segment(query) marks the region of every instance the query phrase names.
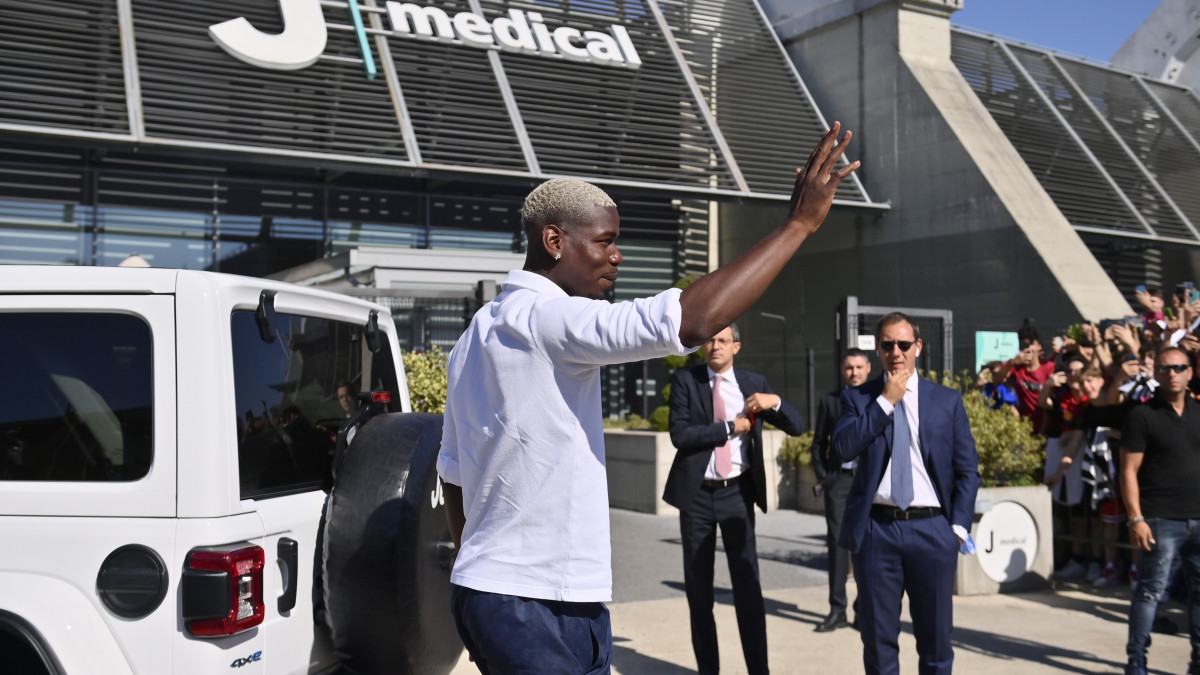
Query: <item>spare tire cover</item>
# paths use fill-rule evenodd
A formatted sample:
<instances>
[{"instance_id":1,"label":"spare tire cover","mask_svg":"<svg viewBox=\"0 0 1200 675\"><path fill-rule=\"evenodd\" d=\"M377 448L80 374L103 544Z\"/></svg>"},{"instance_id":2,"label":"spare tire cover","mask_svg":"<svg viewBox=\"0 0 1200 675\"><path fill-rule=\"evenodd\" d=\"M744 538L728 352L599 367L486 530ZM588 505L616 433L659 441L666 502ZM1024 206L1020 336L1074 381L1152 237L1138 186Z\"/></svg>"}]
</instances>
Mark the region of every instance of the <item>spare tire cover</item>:
<instances>
[{"instance_id":1,"label":"spare tire cover","mask_svg":"<svg viewBox=\"0 0 1200 675\"><path fill-rule=\"evenodd\" d=\"M450 576L454 550L445 514L441 486L435 467L441 439L442 416L424 413L395 413L378 416L364 424L343 456L327 507L323 555L326 613L336 652L346 669L354 673L445 675L457 664L463 648L450 609Z\"/></svg>"}]
</instances>

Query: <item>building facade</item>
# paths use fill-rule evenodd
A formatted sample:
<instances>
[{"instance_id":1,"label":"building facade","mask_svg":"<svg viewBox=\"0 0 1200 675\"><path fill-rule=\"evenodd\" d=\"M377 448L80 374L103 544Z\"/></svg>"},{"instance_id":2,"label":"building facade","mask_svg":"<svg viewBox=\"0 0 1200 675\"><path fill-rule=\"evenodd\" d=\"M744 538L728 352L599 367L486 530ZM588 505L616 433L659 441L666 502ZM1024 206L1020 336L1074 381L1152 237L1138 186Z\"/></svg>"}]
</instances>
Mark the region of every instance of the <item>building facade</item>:
<instances>
[{"instance_id":1,"label":"building facade","mask_svg":"<svg viewBox=\"0 0 1200 675\"><path fill-rule=\"evenodd\" d=\"M114 265L135 254L153 266L212 270L259 276L278 275L361 250L470 252L455 262L478 260L481 281L525 252L518 211L525 193L544 179L572 175L601 185L618 201L622 217L623 272L613 299L647 296L714 265L720 203L738 213L742 205L787 203L795 169L827 126L754 0L687 2L663 0L535 1L324 2L319 0L219 0L197 4L162 0L85 0L0 6L0 263ZM389 283L375 289L394 306L407 348L448 347L480 298L453 285ZM609 413L634 409L641 374L617 372L610 379ZM879 210L856 179L842 187L836 208ZM349 286L364 283L348 264L319 283Z\"/></svg>"}]
</instances>

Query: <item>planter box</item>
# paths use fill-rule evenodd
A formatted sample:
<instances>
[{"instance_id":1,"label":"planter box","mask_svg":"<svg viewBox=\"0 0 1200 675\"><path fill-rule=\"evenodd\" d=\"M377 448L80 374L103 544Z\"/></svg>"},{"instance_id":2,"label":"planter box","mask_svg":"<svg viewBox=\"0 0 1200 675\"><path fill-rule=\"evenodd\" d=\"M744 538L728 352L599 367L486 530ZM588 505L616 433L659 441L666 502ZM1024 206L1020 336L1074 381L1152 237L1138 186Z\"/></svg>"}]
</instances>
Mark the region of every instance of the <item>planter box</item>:
<instances>
[{"instance_id":1,"label":"planter box","mask_svg":"<svg viewBox=\"0 0 1200 675\"><path fill-rule=\"evenodd\" d=\"M676 452L667 432L616 430L605 430L606 460L609 500L612 507L659 515L677 515L679 511L661 500L667 477ZM779 458L779 449L786 435L779 430L767 430L763 432L764 460L768 490L767 503L769 511L781 508L802 508L815 500L818 504L817 513L823 509L822 499L812 497L813 478L811 467L806 467L808 475L784 465Z\"/></svg>"},{"instance_id":2,"label":"planter box","mask_svg":"<svg viewBox=\"0 0 1200 675\"><path fill-rule=\"evenodd\" d=\"M976 544L978 554L971 556L960 555L955 578L955 593L961 595L975 595L1022 591L1047 587L1053 568L1053 544L1052 515L1050 491L1044 486L981 488L976 499L976 515L971 534Z\"/></svg>"},{"instance_id":3,"label":"planter box","mask_svg":"<svg viewBox=\"0 0 1200 675\"><path fill-rule=\"evenodd\" d=\"M779 486L780 508L785 508L813 514L824 514L825 508L824 497L815 495L813 491L814 486L818 483L814 469L808 464L797 466L787 465L782 458L777 458L781 479Z\"/></svg>"}]
</instances>

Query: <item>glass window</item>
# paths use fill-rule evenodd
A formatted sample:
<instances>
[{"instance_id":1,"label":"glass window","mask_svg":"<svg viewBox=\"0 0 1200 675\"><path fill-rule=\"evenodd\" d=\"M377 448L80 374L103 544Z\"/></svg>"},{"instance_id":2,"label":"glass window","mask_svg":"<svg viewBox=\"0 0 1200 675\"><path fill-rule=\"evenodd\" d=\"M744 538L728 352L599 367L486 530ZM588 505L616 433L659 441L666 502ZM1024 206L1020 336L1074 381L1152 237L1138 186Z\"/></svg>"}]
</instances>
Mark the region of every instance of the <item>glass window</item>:
<instances>
[{"instance_id":1,"label":"glass window","mask_svg":"<svg viewBox=\"0 0 1200 675\"><path fill-rule=\"evenodd\" d=\"M55 313L0 313L0 353L5 361L6 387L0 390L0 480L49 481L130 481L145 477L151 464L153 421L152 339L150 327L140 318L123 314Z\"/></svg>"},{"instance_id":2,"label":"glass window","mask_svg":"<svg viewBox=\"0 0 1200 675\"><path fill-rule=\"evenodd\" d=\"M90 237L85 237L83 224L91 220L91 209L73 204L0 199L0 264L57 264L80 265L90 263Z\"/></svg>"},{"instance_id":3,"label":"glass window","mask_svg":"<svg viewBox=\"0 0 1200 675\"><path fill-rule=\"evenodd\" d=\"M383 339L381 351L372 353L364 347L363 326L317 318L278 314L274 327L276 338L271 344L262 340L254 311L236 311L231 318L241 494L243 499L291 493L316 488L327 478L338 425L358 407L352 394L367 389L385 389L398 403L399 389L389 344ZM364 362L369 360L369 370L364 387Z\"/></svg>"}]
</instances>

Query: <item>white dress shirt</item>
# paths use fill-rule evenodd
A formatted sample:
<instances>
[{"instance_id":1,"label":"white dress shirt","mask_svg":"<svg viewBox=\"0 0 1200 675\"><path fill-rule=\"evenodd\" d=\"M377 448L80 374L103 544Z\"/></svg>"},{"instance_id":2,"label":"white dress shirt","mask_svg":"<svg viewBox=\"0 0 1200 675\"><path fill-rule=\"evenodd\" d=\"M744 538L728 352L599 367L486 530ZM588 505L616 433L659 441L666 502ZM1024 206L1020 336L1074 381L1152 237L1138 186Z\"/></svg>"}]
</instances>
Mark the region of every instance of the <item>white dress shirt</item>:
<instances>
[{"instance_id":1,"label":"white dress shirt","mask_svg":"<svg viewBox=\"0 0 1200 675\"><path fill-rule=\"evenodd\" d=\"M941 507L928 474L920 449L919 430L919 417L918 376L914 374L908 379L903 400L909 428L910 443L909 448L913 473L913 487L914 495L911 507ZM891 497L891 480L892 462L889 457L881 482L872 503L896 506ZM893 415L895 408L882 394L875 399L887 415ZM884 380L886 384L888 377L885 373Z\"/></svg>"},{"instance_id":2,"label":"white dress shirt","mask_svg":"<svg viewBox=\"0 0 1200 675\"><path fill-rule=\"evenodd\" d=\"M485 592L571 602L603 602L611 600L610 533L602 419L600 366L691 352L678 341L681 316L678 288L653 297L618 303L569 296L547 277L517 269L507 275L500 294L478 312L450 354L447 367L448 385L442 442L436 468L443 479L462 488L466 523L451 582Z\"/></svg>"}]
</instances>

